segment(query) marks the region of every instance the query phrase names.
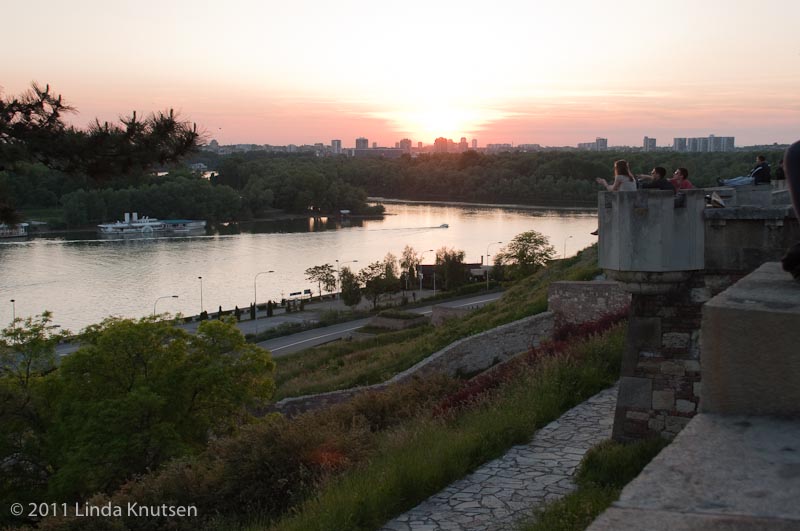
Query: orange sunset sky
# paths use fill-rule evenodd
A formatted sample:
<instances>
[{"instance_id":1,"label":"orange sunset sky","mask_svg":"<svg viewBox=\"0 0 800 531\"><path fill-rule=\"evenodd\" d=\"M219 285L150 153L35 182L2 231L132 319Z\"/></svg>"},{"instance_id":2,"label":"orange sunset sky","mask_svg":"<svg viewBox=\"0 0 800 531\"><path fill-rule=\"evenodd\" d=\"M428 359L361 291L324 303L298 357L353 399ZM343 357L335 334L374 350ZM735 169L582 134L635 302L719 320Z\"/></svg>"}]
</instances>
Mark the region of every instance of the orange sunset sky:
<instances>
[{"instance_id":1,"label":"orange sunset sky","mask_svg":"<svg viewBox=\"0 0 800 531\"><path fill-rule=\"evenodd\" d=\"M302 144L342 139L344 147L353 146L357 135L390 147L404 136L428 144L437 136L477 138L481 147L487 143L539 143L543 145L573 145L607 136L610 145L641 145L642 136L657 137L659 146L670 145L674 136L735 136L737 146L798 140L800 136L800 2L794 0L737 1L529 1L487 2L246 1L212 2L180 0L151 1L43 0L33 3L14 2L4 6L3 52L0 58L0 84L5 95L19 94L34 82L47 83L80 111L69 119L80 127L95 119L114 120L121 114L174 108L220 143Z\"/></svg>"}]
</instances>

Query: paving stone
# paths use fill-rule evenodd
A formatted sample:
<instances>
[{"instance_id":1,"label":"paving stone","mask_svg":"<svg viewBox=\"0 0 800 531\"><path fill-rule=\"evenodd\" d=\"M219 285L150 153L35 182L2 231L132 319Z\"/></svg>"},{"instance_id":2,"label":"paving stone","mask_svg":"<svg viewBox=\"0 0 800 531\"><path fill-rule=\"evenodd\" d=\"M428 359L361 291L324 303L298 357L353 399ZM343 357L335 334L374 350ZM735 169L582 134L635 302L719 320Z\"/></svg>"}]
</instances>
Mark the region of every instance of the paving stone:
<instances>
[{"instance_id":1,"label":"paving stone","mask_svg":"<svg viewBox=\"0 0 800 531\"><path fill-rule=\"evenodd\" d=\"M515 446L502 457L487 463L468 476L452 484L407 513L385 524L382 531L503 531L514 528L516 522L526 517L548 502L559 499L576 488L572 477L582 457L593 446L610 436L618 391L616 386L602 392L569 411L537 432L528 444Z\"/></svg>"}]
</instances>

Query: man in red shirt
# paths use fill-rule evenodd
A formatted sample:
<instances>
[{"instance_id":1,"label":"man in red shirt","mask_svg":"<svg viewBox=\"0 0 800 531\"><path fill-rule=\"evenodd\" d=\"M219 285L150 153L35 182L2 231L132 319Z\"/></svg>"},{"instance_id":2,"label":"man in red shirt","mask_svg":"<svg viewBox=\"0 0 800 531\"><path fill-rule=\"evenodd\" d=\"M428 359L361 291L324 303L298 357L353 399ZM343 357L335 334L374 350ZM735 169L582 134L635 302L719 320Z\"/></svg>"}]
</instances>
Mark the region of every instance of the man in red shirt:
<instances>
[{"instance_id":1,"label":"man in red shirt","mask_svg":"<svg viewBox=\"0 0 800 531\"><path fill-rule=\"evenodd\" d=\"M678 191L695 188L692 184L688 179L688 171L686 168L680 167L673 173L673 177L669 179L669 180L674 187L676 191Z\"/></svg>"}]
</instances>

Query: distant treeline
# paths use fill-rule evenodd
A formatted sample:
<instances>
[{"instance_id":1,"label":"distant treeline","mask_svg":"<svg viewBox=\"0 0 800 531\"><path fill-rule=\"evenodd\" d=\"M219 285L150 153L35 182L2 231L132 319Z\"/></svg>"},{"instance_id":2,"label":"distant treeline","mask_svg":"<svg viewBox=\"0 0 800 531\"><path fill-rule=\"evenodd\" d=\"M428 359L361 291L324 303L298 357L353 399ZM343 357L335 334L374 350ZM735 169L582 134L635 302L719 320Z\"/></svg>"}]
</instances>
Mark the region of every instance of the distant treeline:
<instances>
[{"instance_id":1,"label":"distant treeline","mask_svg":"<svg viewBox=\"0 0 800 531\"><path fill-rule=\"evenodd\" d=\"M677 167L686 167L695 186L712 186L717 179L747 174L754 164L756 155L763 153L774 166L781 158L782 150L753 152L709 153L641 152L637 153L557 151L487 155L472 151L459 154L437 154L388 160L254 152L222 156L204 152L193 155L189 162L203 162L216 173L208 182L185 168L172 168L168 176L138 175L97 183L86 177L66 175L37 164L21 163L0 173L0 192L19 208L64 207L66 221L73 225L118 219L126 210L157 217L182 217L224 221L253 219L274 208L296 213L312 212L322 214L348 210L355 214L381 213L381 207L370 209L366 204L367 195L413 200L438 200L543 205L594 205L599 187L593 180L598 177L611 178L613 162L621 157L629 160L635 173L648 173L655 166L664 166L670 174Z\"/></svg>"},{"instance_id":2,"label":"distant treeline","mask_svg":"<svg viewBox=\"0 0 800 531\"><path fill-rule=\"evenodd\" d=\"M270 189L276 190L289 181L284 176L299 174L304 176L293 183L303 183L311 190L316 177L321 174L364 190L370 195L415 200L438 200L555 205L594 205L599 187L593 180L598 177L612 178L613 161L622 158L628 160L636 173L648 174L654 166L665 166L670 174L678 167L686 167L695 186L713 186L717 179L747 174L755 163L756 154L764 154L772 164L777 165L783 151L774 151L714 153L640 152L635 153L546 151L534 153L509 153L486 155L471 151L460 154L437 154L395 159L356 159L344 157L317 158L309 155L273 154L254 152L217 158L214 154L203 154L204 163L220 169L219 182L241 189L246 189L256 173L257 181L268 180Z\"/></svg>"}]
</instances>

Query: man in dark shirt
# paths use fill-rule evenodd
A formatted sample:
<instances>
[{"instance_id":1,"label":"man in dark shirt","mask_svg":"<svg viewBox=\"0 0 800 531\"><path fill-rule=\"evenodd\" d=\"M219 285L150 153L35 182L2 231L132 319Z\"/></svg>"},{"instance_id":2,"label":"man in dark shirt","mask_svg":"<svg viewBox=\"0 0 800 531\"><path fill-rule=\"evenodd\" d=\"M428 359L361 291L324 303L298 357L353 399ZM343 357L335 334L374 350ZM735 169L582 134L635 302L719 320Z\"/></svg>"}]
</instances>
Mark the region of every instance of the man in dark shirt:
<instances>
[{"instance_id":1,"label":"man in dark shirt","mask_svg":"<svg viewBox=\"0 0 800 531\"><path fill-rule=\"evenodd\" d=\"M759 155L756 160L756 164L749 174L750 175L726 179L718 179L717 181L720 186L734 186L750 185L769 184L771 179L771 170L770 166L763 155Z\"/></svg>"},{"instance_id":2,"label":"man in dark shirt","mask_svg":"<svg viewBox=\"0 0 800 531\"><path fill-rule=\"evenodd\" d=\"M650 175L642 175L638 176L640 180L640 188L645 189L653 189L668 190L673 192L673 195L676 191L675 188L666 178L666 169L662 167L655 167L650 173Z\"/></svg>"}]
</instances>

